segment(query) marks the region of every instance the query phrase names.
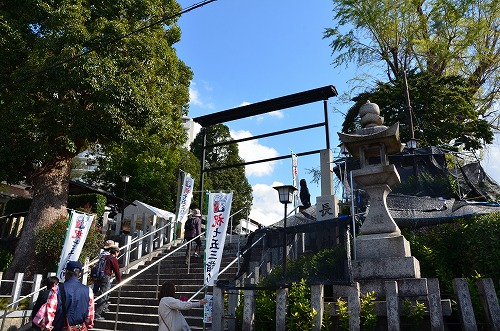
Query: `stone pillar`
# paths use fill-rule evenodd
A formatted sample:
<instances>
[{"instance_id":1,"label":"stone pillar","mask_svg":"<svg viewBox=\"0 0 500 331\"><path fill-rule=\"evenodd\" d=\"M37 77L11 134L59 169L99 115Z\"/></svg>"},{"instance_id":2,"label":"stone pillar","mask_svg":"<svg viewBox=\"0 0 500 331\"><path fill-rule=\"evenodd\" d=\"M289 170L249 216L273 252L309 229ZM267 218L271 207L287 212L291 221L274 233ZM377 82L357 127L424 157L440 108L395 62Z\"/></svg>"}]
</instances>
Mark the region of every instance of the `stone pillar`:
<instances>
[{"instance_id":1,"label":"stone pillar","mask_svg":"<svg viewBox=\"0 0 500 331\"><path fill-rule=\"evenodd\" d=\"M319 221L330 220L330 219L338 217L339 208L338 207L338 198L333 195L324 195L316 197L316 220Z\"/></svg>"},{"instance_id":2,"label":"stone pillar","mask_svg":"<svg viewBox=\"0 0 500 331\"><path fill-rule=\"evenodd\" d=\"M276 331L286 331L286 320L287 304L288 288L281 288L283 289L278 289L276 293Z\"/></svg>"},{"instance_id":3,"label":"stone pillar","mask_svg":"<svg viewBox=\"0 0 500 331\"><path fill-rule=\"evenodd\" d=\"M431 329L433 331L444 331L443 313L442 309L441 298L440 293L439 280L435 278L427 279L429 310Z\"/></svg>"},{"instance_id":4,"label":"stone pillar","mask_svg":"<svg viewBox=\"0 0 500 331\"><path fill-rule=\"evenodd\" d=\"M495 331L500 331L500 308L499 303L497 298L493 281L490 277L477 280L476 282L480 296L481 301L484 309L487 320L490 325L490 330Z\"/></svg>"},{"instance_id":5,"label":"stone pillar","mask_svg":"<svg viewBox=\"0 0 500 331\"><path fill-rule=\"evenodd\" d=\"M453 286L457 299L458 306L462 329L464 331L478 331L477 326L474 314L469 290L467 280L464 278L457 278L452 280Z\"/></svg>"},{"instance_id":6,"label":"stone pillar","mask_svg":"<svg viewBox=\"0 0 500 331\"><path fill-rule=\"evenodd\" d=\"M131 218L130 231L130 233L133 237L136 231L137 218L137 214L133 214Z\"/></svg>"},{"instance_id":7,"label":"stone pillar","mask_svg":"<svg viewBox=\"0 0 500 331\"><path fill-rule=\"evenodd\" d=\"M233 290L229 290L228 293L228 314L231 318L227 320L227 329L230 330L236 330L236 308L238 304L239 292L240 291Z\"/></svg>"},{"instance_id":8,"label":"stone pillar","mask_svg":"<svg viewBox=\"0 0 500 331\"><path fill-rule=\"evenodd\" d=\"M396 281L385 281L385 287L386 303L388 331L400 331L399 306L398 289L398 285Z\"/></svg>"},{"instance_id":9,"label":"stone pillar","mask_svg":"<svg viewBox=\"0 0 500 331\"><path fill-rule=\"evenodd\" d=\"M244 299L243 320L242 331L253 331L255 328L254 322L255 318L255 291L253 290L244 290Z\"/></svg>"},{"instance_id":10,"label":"stone pillar","mask_svg":"<svg viewBox=\"0 0 500 331\"><path fill-rule=\"evenodd\" d=\"M324 310L323 304L324 296L324 287L323 283L318 285L311 285L311 309L315 310L318 314L314 317L313 321L314 327L313 325L312 331L321 331L321 327Z\"/></svg>"},{"instance_id":11,"label":"stone pillar","mask_svg":"<svg viewBox=\"0 0 500 331\"><path fill-rule=\"evenodd\" d=\"M223 292L222 288L215 286L213 288L213 294L212 301L213 305L212 314L212 329L215 330L224 330L223 325L224 303L224 299Z\"/></svg>"},{"instance_id":12,"label":"stone pillar","mask_svg":"<svg viewBox=\"0 0 500 331\"><path fill-rule=\"evenodd\" d=\"M259 263L255 261L251 261L249 264L250 282L252 284L257 284L259 279Z\"/></svg>"},{"instance_id":13,"label":"stone pillar","mask_svg":"<svg viewBox=\"0 0 500 331\"><path fill-rule=\"evenodd\" d=\"M333 186L333 178L332 174L333 172L332 151L329 149L324 149L320 151L320 162L321 184L321 195L333 195L334 191Z\"/></svg>"},{"instance_id":14,"label":"stone pillar","mask_svg":"<svg viewBox=\"0 0 500 331\"><path fill-rule=\"evenodd\" d=\"M349 321L350 331L360 331L360 314L361 310L360 303L360 287L358 282L355 282L353 286L348 286L348 308L350 313L349 316Z\"/></svg>"}]
</instances>

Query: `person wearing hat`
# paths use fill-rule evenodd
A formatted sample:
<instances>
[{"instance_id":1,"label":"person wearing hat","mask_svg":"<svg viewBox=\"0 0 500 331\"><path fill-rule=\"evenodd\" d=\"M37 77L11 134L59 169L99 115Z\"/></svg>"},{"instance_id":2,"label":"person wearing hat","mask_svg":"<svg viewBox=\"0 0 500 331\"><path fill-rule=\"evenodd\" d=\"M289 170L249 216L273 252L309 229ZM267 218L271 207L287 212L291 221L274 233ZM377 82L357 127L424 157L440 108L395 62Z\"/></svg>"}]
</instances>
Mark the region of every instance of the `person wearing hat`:
<instances>
[{"instance_id":1,"label":"person wearing hat","mask_svg":"<svg viewBox=\"0 0 500 331\"><path fill-rule=\"evenodd\" d=\"M120 251L119 248L114 241L108 240L105 244L104 249L99 258L104 258L105 260L104 277L100 279L94 280L94 295L98 296L108 291L111 287L113 273L117 283L121 283L121 274L119 264L117 257ZM109 312L109 294L106 294L96 302L96 313L95 320L104 320L103 313Z\"/></svg>"},{"instance_id":2,"label":"person wearing hat","mask_svg":"<svg viewBox=\"0 0 500 331\"><path fill-rule=\"evenodd\" d=\"M201 213L199 209L194 209L190 217L186 222L184 229L185 230L184 235L184 241L188 242L194 238L197 237L195 240L196 246L193 257L199 257L202 243L199 236L201 233ZM187 258L190 250L189 246L186 251L186 261L187 263Z\"/></svg>"},{"instance_id":3,"label":"person wearing hat","mask_svg":"<svg viewBox=\"0 0 500 331\"><path fill-rule=\"evenodd\" d=\"M83 331L92 328L94 324L94 297L92 289L88 286L82 284L79 279L82 274L83 267L79 261L69 261L66 266L64 275L65 281L54 286L50 292L47 301L47 306L44 320L41 326L42 330L61 331L69 325Z\"/></svg>"}]
</instances>

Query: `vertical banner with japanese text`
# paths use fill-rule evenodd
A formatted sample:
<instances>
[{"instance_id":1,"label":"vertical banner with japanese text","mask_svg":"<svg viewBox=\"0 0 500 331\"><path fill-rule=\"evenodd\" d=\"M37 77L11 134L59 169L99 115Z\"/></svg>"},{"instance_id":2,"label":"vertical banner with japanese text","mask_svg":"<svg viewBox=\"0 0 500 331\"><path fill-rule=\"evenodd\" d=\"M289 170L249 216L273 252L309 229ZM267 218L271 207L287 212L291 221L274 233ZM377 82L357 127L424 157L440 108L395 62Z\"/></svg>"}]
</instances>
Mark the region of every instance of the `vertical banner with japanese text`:
<instances>
[{"instance_id":1,"label":"vertical banner with japanese text","mask_svg":"<svg viewBox=\"0 0 500 331\"><path fill-rule=\"evenodd\" d=\"M94 215L86 214L72 211L70 223L66 233L65 241L62 250L57 272L57 277L62 281L64 281L64 270L68 261L76 261L78 260L94 218Z\"/></svg>"},{"instance_id":2,"label":"vertical banner with japanese text","mask_svg":"<svg viewBox=\"0 0 500 331\"><path fill-rule=\"evenodd\" d=\"M298 173L298 156L292 152L292 181L292 185L297 188L299 188ZM293 192L293 207L295 208L301 204L299 197L299 190L297 190ZM295 214L297 211L297 209L295 209Z\"/></svg>"},{"instance_id":3,"label":"vertical banner with japanese text","mask_svg":"<svg viewBox=\"0 0 500 331\"><path fill-rule=\"evenodd\" d=\"M204 285L213 286L218 277L218 275L221 263L227 229L229 221L232 199L232 193L210 193L209 195L207 221L206 240L205 256L206 260L204 275Z\"/></svg>"},{"instance_id":4,"label":"vertical banner with japanese text","mask_svg":"<svg viewBox=\"0 0 500 331\"><path fill-rule=\"evenodd\" d=\"M180 194L178 213L176 219L176 221L183 225L189 213L189 208L191 203L192 195L193 197L194 179L190 175L190 174L185 172L182 187L181 196Z\"/></svg>"}]
</instances>

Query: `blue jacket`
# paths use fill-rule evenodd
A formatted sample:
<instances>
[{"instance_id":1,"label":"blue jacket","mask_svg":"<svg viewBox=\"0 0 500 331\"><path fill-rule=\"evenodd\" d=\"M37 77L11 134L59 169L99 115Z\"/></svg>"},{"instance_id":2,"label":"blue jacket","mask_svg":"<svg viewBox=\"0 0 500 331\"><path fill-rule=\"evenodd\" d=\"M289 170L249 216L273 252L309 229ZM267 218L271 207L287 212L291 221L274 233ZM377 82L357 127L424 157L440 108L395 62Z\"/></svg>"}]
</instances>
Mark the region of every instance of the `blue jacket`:
<instances>
[{"instance_id":1,"label":"blue jacket","mask_svg":"<svg viewBox=\"0 0 500 331\"><path fill-rule=\"evenodd\" d=\"M66 308L68 320L70 325L83 324L88 315L89 302L90 300L88 286L83 285L76 277L71 277L63 283L64 288ZM62 307L61 292L59 289L57 297L58 299L58 304L53 325L54 326L53 331L61 331L65 323L65 318ZM60 289L62 284L58 284Z\"/></svg>"}]
</instances>

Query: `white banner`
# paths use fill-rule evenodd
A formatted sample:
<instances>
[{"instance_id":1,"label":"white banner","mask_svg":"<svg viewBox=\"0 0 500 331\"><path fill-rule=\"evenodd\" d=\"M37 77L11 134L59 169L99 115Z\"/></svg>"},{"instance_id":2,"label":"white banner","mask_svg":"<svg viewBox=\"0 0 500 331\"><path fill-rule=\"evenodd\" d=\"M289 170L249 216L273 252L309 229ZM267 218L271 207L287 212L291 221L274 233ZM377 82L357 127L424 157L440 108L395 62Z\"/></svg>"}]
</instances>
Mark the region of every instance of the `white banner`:
<instances>
[{"instance_id":1,"label":"white banner","mask_svg":"<svg viewBox=\"0 0 500 331\"><path fill-rule=\"evenodd\" d=\"M61 253L60 260L58 267L57 276L64 283L64 270L68 261L76 261L78 260L94 218L94 215L84 214L85 213L72 212L70 224L66 233L66 236L63 248Z\"/></svg>"},{"instance_id":2,"label":"white banner","mask_svg":"<svg viewBox=\"0 0 500 331\"><path fill-rule=\"evenodd\" d=\"M299 187L298 174L298 157L297 155L292 153L291 158L292 156L292 185L297 188ZM299 190L297 190L293 192L293 207L295 208L300 205L301 205L301 202L299 198ZM295 213L298 212L296 208Z\"/></svg>"},{"instance_id":3,"label":"white banner","mask_svg":"<svg viewBox=\"0 0 500 331\"><path fill-rule=\"evenodd\" d=\"M184 223L189 213L189 208L191 203L193 192L194 184L194 180L189 173L184 173L183 185L180 197L179 203L179 207L177 216L176 220L182 224Z\"/></svg>"},{"instance_id":4,"label":"white banner","mask_svg":"<svg viewBox=\"0 0 500 331\"><path fill-rule=\"evenodd\" d=\"M208 203L207 227L206 234L206 246L205 250L206 262L204 274L204 285L213 286L218 277L222 256L229 219L232 199L232 193L225 194L223 193L210 193Z\"/></svg>"}]
</instances>

